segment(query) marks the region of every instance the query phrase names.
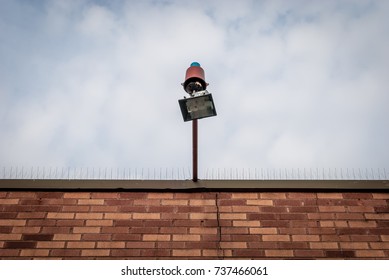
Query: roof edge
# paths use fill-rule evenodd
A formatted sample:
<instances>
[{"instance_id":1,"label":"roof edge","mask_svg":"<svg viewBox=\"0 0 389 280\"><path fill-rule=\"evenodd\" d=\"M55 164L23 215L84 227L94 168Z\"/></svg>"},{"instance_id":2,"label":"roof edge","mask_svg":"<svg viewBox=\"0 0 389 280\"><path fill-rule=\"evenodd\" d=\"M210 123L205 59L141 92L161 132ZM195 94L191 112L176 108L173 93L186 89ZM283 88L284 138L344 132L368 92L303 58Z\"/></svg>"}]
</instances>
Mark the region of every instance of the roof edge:
<instances>
[{"instance_id":1,"label":"roof edge","mask_svg":"<svg viewBox=\"0 0 389 280\"><path fill-rule=\"evenodd\" d=\"M306 190L304 191L315 190L374 190L389 191L389 180L199 180L196 182L189 180L63 180L41 179L37 180L25 179L0 179L0 190L35 190L39 189L48 190L129 190L218 190L252 190L256 189L261 190L287 190L291 191L296 190Z\"/></svg>"}]
</instances>

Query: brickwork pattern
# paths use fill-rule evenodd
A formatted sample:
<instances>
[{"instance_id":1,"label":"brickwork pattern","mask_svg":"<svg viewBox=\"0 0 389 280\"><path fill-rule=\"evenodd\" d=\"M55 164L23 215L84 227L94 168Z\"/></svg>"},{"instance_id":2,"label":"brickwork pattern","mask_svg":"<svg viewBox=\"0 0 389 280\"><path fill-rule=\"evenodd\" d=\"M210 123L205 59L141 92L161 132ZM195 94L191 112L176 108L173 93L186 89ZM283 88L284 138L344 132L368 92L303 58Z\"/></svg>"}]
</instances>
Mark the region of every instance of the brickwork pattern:
<instances>
[{"instance_id":1,"label":"brickwork pattern","mask_svg":"<svg viewBox=\"0 0 389 280\"><path fill-rule=\"evenodd\" d=\"M389 193L350 193L274 192L117 192L68 192L0 191L0 259L232 259L389 259Z\"/></svg>"}]
</instances>

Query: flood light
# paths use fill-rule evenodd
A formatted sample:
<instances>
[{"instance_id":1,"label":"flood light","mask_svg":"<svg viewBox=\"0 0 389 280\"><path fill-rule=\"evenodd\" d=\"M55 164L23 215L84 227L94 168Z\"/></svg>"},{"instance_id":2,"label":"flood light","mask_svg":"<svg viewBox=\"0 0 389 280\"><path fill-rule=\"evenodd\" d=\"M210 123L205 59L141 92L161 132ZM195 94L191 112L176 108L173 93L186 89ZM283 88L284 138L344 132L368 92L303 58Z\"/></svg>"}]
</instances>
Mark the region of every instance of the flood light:
<instances>
[{"instance_id":1,"label":"flood light","mask_svg":"<svg viewBox=\"0 0 389 280\"><path fill-rule=\"evenodd\" d=\"M180 98L179 103L184 121L189 121L209 117L216 116L216 111L212 96L209 92L201 95L197 95L193 97L181 99Z\"/></svg>"}]
</instances>

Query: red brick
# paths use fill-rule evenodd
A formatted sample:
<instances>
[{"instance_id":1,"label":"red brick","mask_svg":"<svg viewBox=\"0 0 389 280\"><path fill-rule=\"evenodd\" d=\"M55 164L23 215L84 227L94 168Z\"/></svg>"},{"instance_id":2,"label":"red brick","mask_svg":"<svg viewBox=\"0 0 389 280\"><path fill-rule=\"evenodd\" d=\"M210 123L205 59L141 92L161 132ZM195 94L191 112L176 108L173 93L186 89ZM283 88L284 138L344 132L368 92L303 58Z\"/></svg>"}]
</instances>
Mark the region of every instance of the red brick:
<instances>
[{"instance_id":1,"label":"red brick","mask_svg":"<svg viewBox=\"0 0 389 280\"><path fill-rule=\"evenodd\" d=\"M48 249L57 248L64 248L65 246L65 242L55 241L41 241L37 242L36 248L44 248Z\"/></svg>"},{"instance_id":2,"label":"red brick","mask_svg":"<svg viewBox=\"0 0 389 280\"><path fill-rule=\"evenodd\" d=\"M6 219L4 220L0 220L0 226L25 226L26 222L26 220L10 220Z\"/></svg>"},{"instance_id":3,"label":"red brick","mask_svg":"<svg viewBox=\"0 0 389 280\"><path fill-rule=\"evenodd\" d=\"M81 240L81 234L54 234L53 240L66 240L64 241L71 240Z\"/></svg>"},{"instance_id":4,"label":"red brick","mask_svg":"<svg viewBox=\"0 0 389 280\"><path fill-rule=\"evenodd\" d=\"M162 199L166 200L168 199L172 199L174 198L174 194L172 193L148 193L148 194L147 198L150 199Z\"/></svg>"},{"instance_id":5,"label":"red brick","mask_svg":"<svg viewBox=\"0 0 389 280\"><path fill-rule=\"evenodd\" d=\"M242 206L246 205L246 200L244 199L236 199L230 200L231 199L227 200L220 200L218 204L220 206Z\"/></svg>"},{"instance_id":6,"label":"red brick","mask_svg":"<svg viewBox=\"0 0 389 280\"><path fill-rule=\"evenodd\" d=\"M211 199L205 200L206 199L202 200L201 199L199 200L195 200L191 199L193 200L189 200L189 205L194 206L212 206L216 205L216 204L215 200L209 200Z\"/></svg>"},{"instance_id":7,"label":"red brick","mask_svg":"<svg viewBox=\"0 0 389 280\"><path fill-rule=\"evenodd\" d=\"M348 199L371 199L373 198L372 193L343 193L343 198Z\"/></svg>"},{"instance_id":8,"label":"red brick","mask_svg":"<svg viewBox=\"0 0 389 280\"><path fill-rule=\"evenodd\" d=\"M258 198L258 194L256 193L232 193L232 199L256 199Z\"/></svg>"},{"instance_id":9,"label":"red brick","mask_svg":"<svg viewBox=\"0 0 389 280\"><path fill-rule=\"evenodd\" d=\"M320 241L320 239L319 235L293 235L292 238L293 241Z\"/></svg>"},{"instance_id":10,"label":"red brick","mask_svg":"<svg viewBox=\"0 0 389 280\"><path fill-rule=\"evenodd\" d=\"M265 193L261 193L260 196L261 199L284 199L286 198L286 194L284 193L269 193L263 192Z\"/></svg>"},{"instance_id":11,"label":"red brick","mask_svg":"<svg viewBox=\"0 0 389 280\"><path fill-rule=\"evenodd\" d=\"M174 220L181 219L183 220L188 219L189 215L188 213L162 213L161 215L161 219L170 220Z\"/></svg>"},{"instance_id":12,"label":"red brick","mask_svg":"<svg viewBox=\"0 0 389 280\"><path fill-rule=\"evenodd\" d=\"M233 222L233 226L236 227L259 227L261 226L261 222L259 221L248 221L244 220L238 221L234 220Z\"/></svg>"},{"instance_id":13,"label":"red brick","mask_svg":"<svg viewBox=\"0 0 389 280\"><path fill-rule=\"evenodd\" d=\"M102 205L104 204L104 200L102 199L79 199L78 202L79 205Z\"/></svg>"},{"instance_id":14,"label":"red brick","mask_svg":"<svg viewBox=\"0 0 389 280\"><path fill-rule=\"evenodd\" d=\"M357 250L356 252L355 250L356 257L367 258L384 257L385 257L385 255L384 251L380 250Z\"/></svg>"},{"instance_id":15,"label":"red brick","mask_svg":"<svg viewBox=\"0 0 389 280\"><path fill-rule=\"evenodd\" d=\"M342 199L343 197L342 193L317 193L318 200L319 199Z\"/></svg>"},{"instance_id":16,"label":"red brick","mask_svg":"<svg viewBox=\"0 0 389 280\"><path fill-rule=\"evenodd\" d=\"M377 225L378 224L374 221L349 221L349 226L352 227L359 228L359 227L363 228L368 227L376 227Z\"/></svg>"},{"instance_id":17,"label":"red brick","mask_svg":"<svg viewBox=\"0 0 389 280\"><path fill-rule=\"evenodd\" d=\"M131 219L132 215L131 213L105 213L104 215L104 219L114 220L123 219Z\"/></svg>"},{"instance_id":18,"label":"red brick","mask_svg":"<svg viewBox=\"0 0 389 280\"><path fill-rule=\"evenodd\" d=\"M74 192L69 193L66 193L62 196L65 198L82 199L89 199L91 195L89 192Z\"/></svg>"},{"instance_id":19,"label":"red brick","mask_svg":"<svg viewBox=\"0 0 389 280\"><path fill-rule=\"evenodd\" d=\"M232 248L247 248L247 243L245 242L220 242L220 247L225 249Z\"/></svg>"},{"instance_id":20,"label":"red brick","mask_svg":"<svg viewBox=\"0 0 389 280\"><path fill-rule=\"evenodd\" d=\"M273 200L259 199L255 200L249 199L247 201L247 205L251 205L264 206L272 206L273 204Z\"/></svg>"},{"instance_id":21,"label":"red brick","mask_svg":"<svg viewBox=\"0 0 389 280\"><path fill-rule=\"evenodd\" d=\"M305 234L307 233L307 229L305 228L280 228L278 229L280 234L285 234L289 235L296 234Z\"/></svg>"},{"instance_id":22,"label":"red brick","mask_svg":"<svg viewBox=\"0 0 389 280\"><path fill-rule=\"evenodd\" d=\"M257 206L232 206L232 211L236 213L238 212L239 214L239 212L256 213L259 211L259 207Z\"/></svg>"},{"instance_id":23,"label":"red brick","mask_svg":"<svg viewBox=\"0 0 389 280\"><path fill-rule=\"evenodd\" d=\"M301 207L289 207L289 212L292 213L311 213L318 212L318 208L316 207L307 206L303 206Z\"/></svg>"},{"instance_id":24,"label":"red brick","mask_svg":"<svg viewBox=\"0 0 389 280\"><path fill-rule=\"evenodd\" d=\"M185 235L181 234L182 235L173 235L172 238L173 241L189 241L193 242L196 241L200 241L201 237L201 235L193 234L189 234Z\"/></svg>"},{"instance_id":25,"label":"red brick","mask_svg":"<svg viewBox=\"0 0 389 280\"><path fill-rule=\"evenodd\" d=\"M89 212L90 210L90 206L82 206L76 205L78 206L63 206L62 209L63 212Z\"/></svg>"},{"instance_id":26,"label":"red brick","mask_svg":"<svg viewBox=\"0 0 389 280\"><path fill-rule=\"evenodd\" d=\"M23 257L40 257L49 256L49 254L50 250L44 249L22 249L20 253L20 256Z\"/></svg>"},{"instance_id":27,"label":"red brick","mask_svg":"<svg viewBox=\"0 0 389 280\"><path fill-rule=\"evenodd\" d=\"M113 226L113 220L87 220L86 222L86 226L97 226L108 227Z\"/></svg>"},{"instance_id":28,"label":"red brick","mask_svg":"<svg viewBox=\"0 0 389 280\"><path fill-rule=\"evenodd\" d=\"M288 208L286 207L269 206L262 206L264 207L259 207L260 212L273 213L284 213L288 212Z\"/></svg>"},{"instance_id":29,"label":"red brick","mask_svg":"<svg viewBox=\"0 0 389 280\"><path fill-rule=\"evenodd\" d=\"M89 250L90 249L86 250L82 250L81 252L81 256L109 256L110 252L110 250L106 249L93 249Z\"/></svg>"},{"instance_id":30,"label":"red brick","mask_svg":"<svg viewBox=\"0 0 389 280\"><path fill-rule=\"evenodd\" d=\"M114 192L115 193L99 192L97 193L91 193L91 198L96 199L113 199L118 198L118 193Z\"/></svg>"},{"instance_id":31,"label":"red brick","mask_svg":"<svg viewBox=\"0 0 389 280\"><path fill-rule=\"evenodd\" d=\"M218 230L217 228L210 228L200 227L196 227L194 228L190 228L189 231L190 234L217 234Z\"/></svg>"},{"instance_id":32,"label":"red brick","mask_svg":"<svg viewBox=\"0 0 389 280\"><path fill-rule=\"evenodd\" d=\"M316 198L316 194L314 193L297 192L296 192L291 192L293 193L288 193L288 198L299 198L310 199L314 199Z\"/></svg>"},{"instance_id":33,"label":"red brick","mask_svg":"<svg viewBox=\"0 0 389 280\"><path fill-rule=\"evenodd\" d=\"M330 220L335 219L335 214L333 213L308 213L308 219L315 220Z\"/></svg>"},{"instance_id":34,"label":"red brick","mask_svg":"<svg viewBox=\"0 0 389 280\"><path fill-rule=\"evenodd\" d=\"M375 212L374 207L366 206L347 206L348 213L349 212L361 212L363 213L370 212L374 213Z\"/></svg>"},{"instance_id":35,"label":"red brick","mask_svg":"<svg viewBox=\"0 0 389 280\"><path fill-rule=\"evenodd\" d=\"M265 250L265 255L269 257L293 257L293 255L294 255L292 250Z\"/></svg>"},{"instance_id":36,"label":"red brick","mask_svg":"<svg viewBox=\"0 0 389 280\"><path fill-rule=\"evenodd\" d=\"M135 200L136 199L146 199L148 194L149 193L141 192L120 192L119 195L120 198L123 199Z\"/></svg>"},{"instance_id":37,"label":"red brick","mask_svg":"<svg viewBox=\"0 0 389 280\"><path fill-rule=\"evenodd\" d=\"M249 230L250 234L258 234L265 235L269 234L273 235L277 234L277 228L250 228Z\"/></svg>"},{"instance_id":38,"label":"red brick","mask_svg":"<svg viewBox=\"0 0 389 280\"><path fill-rule=\"evenodd\" d=\"M138 248L142 249L149 248L155 248L155 242L147 242L143 241L141 242L126 242L126 248ZM165 243L163 242L159 242L158 244ZM174 244L170 242L168 242L166 243L172 244Z\"/></svg>"},{"instance_id":39,"label":"red brick","mask_svg":"<svg viewBox=\"0 0 389 280\"><path fill-rule=\"evenodd\" d=\"M263 241L290 241L290 236L288 235L263 235L262 238Z\"/></svg>"},{"instance_id":40,"label":"red brick","mask_svg":"<svg viewBox=\"0 0 389 280\"><path fill-rule=\"evenodd\" d=\"M109 242L98 242L97 244L97 248L101 248L105 249L110 248L125 248L126 246L125 242L120 242L122 241L115 242L111 241Z\"/></svg>"},{"instance_id":41,"label":"red brick","mask_svg":"<svg viewBox=\"0 0 389 280\"><path fill-rule=\"evenodd\" d=\"M374 199L389 199L389 193L373 193L372 195Z\"/></svg>"},{"instance_id":42,"label":"red brick","mask_svg":"<svg viewBox=\"0 0 389 280\"><path fill-rule=\"evenodd\" d=\"M231 234L247 234L249 233L249 229L246 227L222 227L221 229L221 233L226 235Z\"/></svg>"},{"instance_id":43,"label":"red brick","mask_svg":"<svg viewBox=\"0 0 389 280\"><path fill-rule=\"evenodd\" d=\"M21 240L22 234L0 234L0 240L4 241L11 240Z\"/></svg>"},{"instance_id":44,"label":"red brick","mask_svg":"<svg viewBox=\"0 0 389 280\"><path fill-rule=\"evenodd\" d=\"M143 219L141 220L150 219L160 219L161 215L160 213L133 213L133 219Z\"/></svg>"},{"instance_id":45,"label":"red brick","mask_svg":"<svg viewBox=\"0 0 389 280\"><path fill-rule=\"evenodd\" d=\"M17 204L19 203L19 199L0 199L0 205L13 204Z\"/></svg>"},{"instance_id":46,"label":"red brick","mask_svg":"<svg viewBox=\"0 0 389 280\"><path fill-rule=\"evenodd\" d=\"M337 242L310 242L310 248L315 249L338 249L339 247Z\"/></svg>"},{"instance_id":47,"label":"red brick","mask_svg":"<svg viewBox=\"0 0 389 280\"><path fill-rule=\"evenodd\" d=\"M41 231L41 227L13 227L12 233L16 233L29 234L35 234L41 232ZM49 233L47 232L42 232L43 233Z\"/></svg>"},{"instance_id":48,"label":"red brick","mask_svg":"<svg viewBox=\"0 0 389 280\"><path fill-rule=\"evenodd\" d=\"M190 219L194 219L194 220L198 219L202 220L211 219L217 219L217 215L213 213L190 213L189 216Z\"/></svg>"},{"instance_id":49,"label":"red brick","mask_svg":"<svg viewBox=\"0 0 389 280\"><path fill-rule=\"evenodd\" d=\"M176 250L176 249L172 251L172 256L175 257L200 257L201 255L201 250L196 249L186 250Z\"/></svg>"},{"instance_id":50,"label":"red brick","mask_svg":"<svg viewBox=\"0 0 389 280\"><path fill-rule=\"evenodd\" d=\"M47 214L47 219L73 219L75 217L75 213L54 213L50 212L48 213Z\"/></svg>"},{"instance_id":51,"label":"red brick","mask_svg":"<svg viewBox=\"0 0 389 280\"><path fill-rule=\"evenodd\" d=\"M71 248L75 249L80 248L80 249L85 248L95 248L96 244L95 242L87 242L84 241L80 242L67 242L66 248Z\"/></svg>"},{"instance_id":52,"label":"red brick","mask_svg":"<svg viewBox=\"0 0 389 280\"><path fill-rule=\"evenodd\" d=\"M19 256L20 252L20 250L18 249L1 249L0 252L0 258L5 257L15 257Z\"/></svg>"},{"instance_id":53,"label":"red brick","mask_svg":"<svg viewBox=\"0 0 389 280\"><path fill-rule=\"evenodd\" d=\"M66 258L67 257L79 257L81 254L81 250L77 249L53 249L51 250L50 251L50 256Z\"/></svg>"},{"instance_id":54,"label":"red brick","mask_svg":"<svg viewBox=\"0 0 389 280\"><path fill-rule=\"evenodd\" d=\"M171 240L171 236L167 234L144 234L142 240L145 241L169 241Z\"/></svg>"},{"instance_id":55,"label":"red brick","mask_svg":"<svg viewBox=\"0 0 389 280\"><path fill-rule=\"evenodd\" d=\"M389 250L389 242L370 242L370 247L373 249ZM361 248L364 249L368 249L366 248Z\"/></svg>"},{"instance_id":56,"label":"red brick","mask_svg":"<svg viewBox=\"0 0 389 280\"><path fill-rule=\"evenodd\" d=\"M368 249L368 243L366 242L340 242L340 248L343 249Z\"/></svg>"},{"instance_id":57,"label":"red brick","mask_svg":"<svg viewBox=\"0 0 389 280\"><path fill-rule=\"evenodd\" d=\"M87 220L96 219L101 219L103 218L103 214L101 213L76 213L75 218L76 219L83 219Z\"/></svg>"},{"instance_id":58,"label":"red brick","mask_svg":"<svg viewBox=\"0 0 389 280\"><path fill-rule=\"evenodd\" d=\"M344 212L346 211L344 206L319 206L319 211L322 212Z\"/></svg>"}]
</instances>

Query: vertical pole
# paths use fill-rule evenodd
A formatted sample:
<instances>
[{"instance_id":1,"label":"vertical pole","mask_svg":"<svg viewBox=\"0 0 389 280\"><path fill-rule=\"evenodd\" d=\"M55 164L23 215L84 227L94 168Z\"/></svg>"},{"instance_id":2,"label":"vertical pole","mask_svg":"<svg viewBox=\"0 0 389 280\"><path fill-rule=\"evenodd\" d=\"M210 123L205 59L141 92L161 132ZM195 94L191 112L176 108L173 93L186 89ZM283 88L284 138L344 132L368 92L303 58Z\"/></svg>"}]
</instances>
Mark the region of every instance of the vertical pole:
<instances>
[{"instance_id":1,"label":"vertical pole","mask_svg":"<svg viewBox=\"0 0 389 280\"><path fill-rule=\"evenodd\" d=\"M192 121L192 134L193 152L193 182L197 182L198 178L198 120L196 119Z\"/></svg>"}]
</instances>

